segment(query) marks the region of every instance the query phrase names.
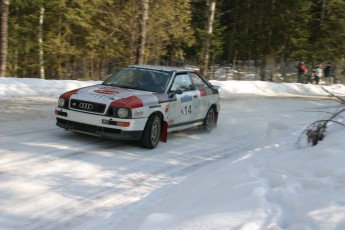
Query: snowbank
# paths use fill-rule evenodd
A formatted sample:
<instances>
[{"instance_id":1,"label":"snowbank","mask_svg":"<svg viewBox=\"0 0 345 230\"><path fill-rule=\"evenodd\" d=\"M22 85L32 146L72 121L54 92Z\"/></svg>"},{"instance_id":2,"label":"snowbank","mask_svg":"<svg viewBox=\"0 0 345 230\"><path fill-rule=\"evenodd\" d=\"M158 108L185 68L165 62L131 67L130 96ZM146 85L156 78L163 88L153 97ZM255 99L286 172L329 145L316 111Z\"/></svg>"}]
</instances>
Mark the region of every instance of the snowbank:
<instances>
[{"instance_id":1,"label":"snowbank","mask_svg":"<svg viewBox=\"0 0 345 230\"><path fill-rule=\"evenodd\" d=\"M330 96L324 89L337 95L341 95L345 96L345 85L339 84L329 86L308 84L292 83L279 83L260 81L212 81L211 80L212 84L220 86L220 92L223 97L233 96L234 94L247 95L275 96Z\"/></svg>"},{"instance_id":2,"label":"snowbank","mask_svg":"<svg viewBox=\"0 0 345 230\"><path fill-rule=\"evenodd\" d=\"M272 96L330 96L324 89L328 91L341 96L345 96L345 86L341 84L338 84L330 86L294 83L278 83L259 81L219 81L211 80L212 84L220 86L220 91L221 97L229 97L235 95L249 95ZM34 78L8 78L0 77L0 98L15 98L27 96L57 97L64 92L78 88L101 83L101 81L88 81L66 80L45 80Z\"/></svg>"},{"instance_id":3,"label":"snowbank","mask_svg":"<svg viewBox=\"0 0 345 230\"><path fill-rule=\"evenodd\" d=\"M27 97L34 96L53 97L57 97L61 94L67 91L77 88L101 83L101 81L87 81L65 80L45 80L34 78L8 78L0 77L0 98L16 98L25 96Z\"/></svg>"}]
</instances>

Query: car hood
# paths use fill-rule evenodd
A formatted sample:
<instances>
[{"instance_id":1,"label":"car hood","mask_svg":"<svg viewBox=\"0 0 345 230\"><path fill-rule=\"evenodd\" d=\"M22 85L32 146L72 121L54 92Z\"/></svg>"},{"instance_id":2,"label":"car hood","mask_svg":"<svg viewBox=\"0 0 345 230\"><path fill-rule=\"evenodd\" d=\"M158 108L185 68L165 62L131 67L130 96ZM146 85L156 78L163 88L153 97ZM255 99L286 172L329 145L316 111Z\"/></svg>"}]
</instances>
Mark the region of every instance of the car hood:
<instances>
[{"instance_id":1,"label":"car hood","mask_svg":"<svg viewBox=\"0 0 345 230\"><path fill-rule=\"evenodd\" d=\"M137 108L149 105L156 104L159 102L157 93L116 87L101 85L95 85L70 91L62 95L62 97L76 100L92 102L122 107L133 108Z\"/></svg>"}]
</instances>

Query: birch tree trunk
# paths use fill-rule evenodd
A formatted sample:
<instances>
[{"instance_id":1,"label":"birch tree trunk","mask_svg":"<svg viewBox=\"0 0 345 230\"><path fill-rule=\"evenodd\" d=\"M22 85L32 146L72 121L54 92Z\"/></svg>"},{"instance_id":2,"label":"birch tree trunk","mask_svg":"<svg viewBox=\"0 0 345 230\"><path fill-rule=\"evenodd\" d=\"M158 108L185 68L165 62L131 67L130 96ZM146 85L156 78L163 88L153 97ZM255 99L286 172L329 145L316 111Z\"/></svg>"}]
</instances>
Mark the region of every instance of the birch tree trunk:
<instances>
[{"instance_id":1,"label":"birch tree trunk","mask_svg":"<svg viewBox=\"0 0 345 230\"><path fill-rule=\"evenodd\" d=\"M0 71L0 77L6 77L7 56L8 42L8 24L9 4L9 0L2 0L1 13L1 57L0 64L1 62Z\"/></svg>"},{"instance_id":2,"label":"birch tree trunk","mask_svg":"<svg viewBox=\"0 0 345 230\"><path fill-rule=\"evenodd\" d=\"M209 0L208 16L208 20L206 28L206 36L203 47L204 61L203 66L203 70L202 72L205 77L208 77L208 73L210 54L210 50L211 38L213 31L214 17L216 4L216 0Z\"/></svg>"},{"instance_id":3,"label":"birch tree trunk","mask_svg":"<svg viewBox=\"0 0 345 230\"><path fill-rule=\"evenodd\" d=\"M43 7L42 6L40 10L39 25L39 61L40 73L40 77L41 79L45 79L44 59L44 55L43 40L43 28L44 18L45 8Z\"/></svg>"},{"instance_id":4,"label":"birch tree trunk","mask_svg":"<svg viewBox=\"0 0 345 230\"><path fill-rule=\"evenodd\" d=\"M140 23L140 34L138 47L137 58L136 62L139 64L143 64L144 62L145 53L146 43L146 27L148 18L149 0L141 0L142 13L142 17Z\"/></svg>"}]
</instances>

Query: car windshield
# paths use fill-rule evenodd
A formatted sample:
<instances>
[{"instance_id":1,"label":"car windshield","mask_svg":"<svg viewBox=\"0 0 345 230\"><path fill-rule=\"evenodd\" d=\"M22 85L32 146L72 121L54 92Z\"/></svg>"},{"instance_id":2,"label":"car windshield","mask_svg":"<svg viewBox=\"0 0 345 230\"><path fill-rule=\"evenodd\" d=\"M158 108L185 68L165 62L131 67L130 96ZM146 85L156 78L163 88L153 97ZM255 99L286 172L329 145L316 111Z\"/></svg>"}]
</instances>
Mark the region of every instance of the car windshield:
<instances>
[{"instance_id":1,"label":"car windshield","mask_svg":"<svg viewBox=\"0 0 345 230\"><path fill-rule=\"evenodd\" d=\"M138 68L128 67L119 72L112 75L106 80L101 84L115 86L117 87L134 89L154 92L163 93L165 90L172 75L172 72L166 71Z\"/></svg>"}]
</instances>

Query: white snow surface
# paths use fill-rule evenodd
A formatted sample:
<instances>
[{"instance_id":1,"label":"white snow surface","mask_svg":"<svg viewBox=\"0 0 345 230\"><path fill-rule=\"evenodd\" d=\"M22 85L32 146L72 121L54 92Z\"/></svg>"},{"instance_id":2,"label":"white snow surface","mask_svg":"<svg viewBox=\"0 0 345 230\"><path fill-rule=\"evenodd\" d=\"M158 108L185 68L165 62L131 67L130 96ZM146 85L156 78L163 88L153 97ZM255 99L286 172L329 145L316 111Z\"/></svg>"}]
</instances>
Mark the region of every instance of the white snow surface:
<instances>
[{"instance_id":1,"label":"white snow surface","mask_svg":"<svg viewBox=\"0 0 345 230\"><path fill-rule=\"evenodd\" d=\"M220 85L221 107L217 128L208 134L196 129L170 133L167 143L162 143L154 150L143 149L137 142L108 140L65 131L55 126L54 108L61 93L80 87L101 83L96 81L46 80L27 78L0 78L0 230L29 229L107 229L140 229L147 230L174 229L281 230L345 230L345 127L340 125L345 123L344 113L328 125L326 137L315 146L308 145L303 130L314 121L328 118L331 114L345 107L330 97L329 92L341 96L345 96L345 86L340 84L330 86L292 83L275 83L256 81L211 81L215 85Z\"/></svg>"}]
</instances>

